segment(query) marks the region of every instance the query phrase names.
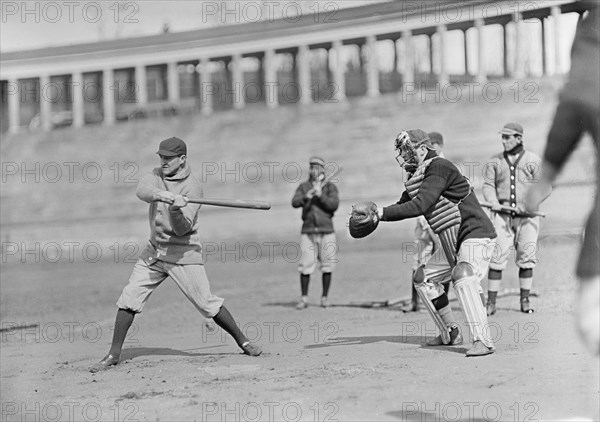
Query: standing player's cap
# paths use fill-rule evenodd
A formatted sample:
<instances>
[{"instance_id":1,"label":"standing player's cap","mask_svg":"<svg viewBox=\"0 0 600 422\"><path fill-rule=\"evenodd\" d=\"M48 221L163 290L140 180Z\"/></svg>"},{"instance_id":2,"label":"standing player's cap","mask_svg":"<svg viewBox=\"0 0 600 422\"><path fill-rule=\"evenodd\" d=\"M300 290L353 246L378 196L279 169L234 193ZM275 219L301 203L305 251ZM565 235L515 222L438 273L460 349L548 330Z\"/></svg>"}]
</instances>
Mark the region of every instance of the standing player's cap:
<instances>
[{"instance_id":1,"label":"standing player's cap","mask_svg":"<svg viewBox=\"0 0 600 422\"><path fill-rule=\"evenodd\" d=\"M523 128L521 124L517 123L507 123L499 133L503 135L523 135Z\"/></svg>"},{"instance_id":2,"label":"standing player's cap","mask_svg":"<svg viewBox=\"0 0 600 422\"><path fill-rule=\"evenodd\" d=\"M444 145L444 143L443 136L438 132L430 132L428 135L432 144L438 144L442 146Z\"/></svg>"},{"instance_id":3,"label":"standing player's cap","mask_svg":"<svg viewBox=\"0 0 600 422\"><path fill-rule=\"evenodd\" d=\"M430 137L426 132L420 129L414 129L412 130L408 130L407 132L409 136L411 143L415 144L415 148L416 147L423 145L430 149L433 149Z\"/></svg>"},{"instance_id":4,"label":"standing player's cap","mask_svg":"<svg viewBox=\"0 0 600 422\"><path fill-rule=\"evenodd\" d=\"M321 157L313 156L314 157L310 157L309 162L310 165L316 165L325 166L325 162Z\"/></svg>"},{"instance_id":5,"label":"standing player's cap","mask_svg":"<svg viewBox=\"0 0 600 422\"><path fill-rule=\"evenodd\" d=\"M159 146L159 149L156 153L163 156L173 157L176 156L187 155L187 147L184 141L176 137L172 137L162 141Z\"/></svg>"}]
</instances>

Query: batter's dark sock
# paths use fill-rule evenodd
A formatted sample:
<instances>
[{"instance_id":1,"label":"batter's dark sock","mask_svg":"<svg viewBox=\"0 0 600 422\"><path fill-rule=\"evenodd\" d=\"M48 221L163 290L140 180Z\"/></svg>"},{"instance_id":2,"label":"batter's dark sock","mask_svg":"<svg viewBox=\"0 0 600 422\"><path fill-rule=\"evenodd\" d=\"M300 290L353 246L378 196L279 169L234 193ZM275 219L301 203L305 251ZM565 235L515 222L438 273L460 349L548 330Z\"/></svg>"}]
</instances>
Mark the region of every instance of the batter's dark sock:
<instances>
[{"instance_id":1,"label":"batter's dark sock","mask_svg":"<svg viewBox=\"0 0 600 422\"><path fill-rule=\"evenodd\" d=\"M488 291L488 302L494 304L496 303L497 296L498 292L496 291Z\"/></svg>"},{"instance_id":2,"label":"batter's dark sock","mask_svg":"<svg viewBox=\"0 0 600 422\"><path fill-rule=\"evenodd\" d=\"M332 273L323 273L322 276L322 286L323 290L322 293L322 297L327 297L330 287L331 283Z\"/></svg>"},{"instance_id":3,"label":"batter's dark sock","mask_svg":"<svg viewBox=\"0 0 600 422\"><path fill-rule=\"evenodd\" d=\"M489 269L488 274L488 279L493 280L500 280L502 277L502 271L498 270Z\"/></svg>"},{"instance_id":4,"label":"batter's dark sock","mask_svg":"<svg viewBox=\"0 0 600 422\"><path fill-rule=\"evenodd\" d=\"M520 289L520 296L521 300L528 298L529 298L530 292L530 290L528 289Z\"/></svg>"},{"instance_id":5,"label":"batter's dark sock","mask_svg":"<svg viewBox=\"0 0 600 422\"><path fill-rule=\"evenodd\" d=\"M221 306L219 311L213 318L216 324L230 334L239 346L241 347L244 342L249 341L247 339L239 328L230 312L229 312L225 306Z\"/></svg>"},{"instance_id":6,"label":"batter's dark sock","mask_svg":"<svg viewBox=\"0 0 600 422\"><path fill-rule=\"evenodd\" d=\"M444 289L444 291L446 294L447 295L449 291L450 287L450 283L449 281L447 282L442 283L442 285Z\"/></svg>"},{"instance_id":7,"label":"batter's dark sock","mask_svg":"<svg viewBox=\"0 0 600 422\"><path fill-rule=\"evenodd\" d=\"M310 278L310 275L306 274L301 274L300 278L301 286L301 292L302 296L307 296L308 294L308 290Z\"/></svg>"},{"instance_id":8,"label":"batter's dark sock","mask_svg":"<svg viewBox=\"0 0 600 422\"><path fill-rule=\"evenodd\" d=\"M135 312L128 310L119 308L116 317L113 338L111 346L109 353L114 356L119 356L121 352L127 333L133 321L135 316Z\"/></svg>"}]
</instances>

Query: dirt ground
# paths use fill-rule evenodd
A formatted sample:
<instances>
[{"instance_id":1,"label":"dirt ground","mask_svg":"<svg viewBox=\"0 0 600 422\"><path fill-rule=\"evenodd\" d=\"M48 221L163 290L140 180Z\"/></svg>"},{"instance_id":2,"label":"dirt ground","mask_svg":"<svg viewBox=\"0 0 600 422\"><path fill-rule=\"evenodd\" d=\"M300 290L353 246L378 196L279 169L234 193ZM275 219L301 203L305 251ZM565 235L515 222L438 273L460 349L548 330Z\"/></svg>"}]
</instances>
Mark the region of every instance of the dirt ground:
<instances>
[{"instance_id":1,"label":"dirt ground","mask_svg":"<svg viewBox=\"0 0 600 422\"><path fill-rule=\"evenodd\" d=\"M155 292L129 334L119 367L94 375L87 368L105 355L109 348L115 311L115 301L133 266L129 262L9 264L2 267L2 338L1 368L2 420L53 421L150 421L183 420L214 421L343 421L351 420L472 421L599 420L599 360L587 355L573 328L574 260L578 250L577 237L548 237L542 240L535 287L540 296L532 300L537 312L529 315L518 313L518 296L499 298L499 312L491 319L490 331L497 342L497 354L478 358L465 358L469 331L462 325L467 342L464 346L433 348L423 345L436 331L426 312L404 314L396 308L365 308L350 306L355 301L382 300L409 295L410 259L398 259L398 243L377 235L361 242L340 239L339 269L335 272L330 297L335 306L325 310L317 306L321 288L319 275L313 276L310 293L311 306L302 312L294 309L299 290L296 266L289 257L265 257L256 263L247 257L212 258L206 265L214 293L226 298L226 303L247 335L265 348L262 357L246 357L212 322L207 324L169 279ZM502 288L518 287L515 267L510 266ZM454 300L456 315L463 318Z\"/></svg>"}]
</instances>

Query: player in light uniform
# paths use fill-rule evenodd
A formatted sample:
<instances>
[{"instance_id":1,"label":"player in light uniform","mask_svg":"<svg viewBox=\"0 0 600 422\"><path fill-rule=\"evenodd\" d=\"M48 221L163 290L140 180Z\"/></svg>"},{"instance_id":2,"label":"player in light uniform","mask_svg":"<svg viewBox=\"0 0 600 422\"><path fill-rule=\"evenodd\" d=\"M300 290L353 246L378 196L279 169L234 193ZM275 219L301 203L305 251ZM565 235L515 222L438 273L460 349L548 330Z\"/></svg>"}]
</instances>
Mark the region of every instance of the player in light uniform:
<instances>
[{"instance_id":1,"label":"player in light uniform","mask_svg":"<svg viewBox=\"0 0 600 422\"><path fill-rule=\"evenodd\" d=\"M424 216L418 216L414 231L415 237L416 253L414 257L414 261L412 271L412 280L417 273L418 267L424 267L428 263L427 269L432 277L436 272L443 271L447 268L447 262L440 245L438 237L431 229ZM411 302L400 309L404 312L417 312L419 309L419 297L414 284L415 283L411 283ZM432 147L437 152L440 157L444 157L443 152L444 143L443 136L437 132L430 132L429 135ZM449 284L449 280L443 284L446 291L448 293Z\"/></svg>"},{"instance_id":2,"label":"player in light uniform","mask_svg":"<svg viewBox=\"0 0 600 422\"><path fill-rule=\"evenodd\" d=\"M441 282L451 279L472 335L473 345L467 352L467 356L481 356L494 353L495 347L490 337L485 309L480 297L480 282L487 270L496 235L492 224L480 205L469 182L451 162L437 155L431 144L428 134L419 129L400 132L395 141L395 148L398 153L397 159L400 164L411 176L405 183L406 189L398 203L379 209L374 203L360 203L361 213L376 221L396 221L424 215L432 230L438 235L448 262L446 270L435 277L426 276L427 266L421 271L417 271L413 281L422 301L441 333L438 337L427 343L432 346L462 344L462 338L458 325L454 319L447 295Z\"/></svg>"},{"instance_id":3,"label":"player in light uniform","mask_svg":"<svg viewBox=\"0 0 600 422\"><path fill-rule=\"evenodd\" d=\"M568 81L560 92L560 99L547 140L539 183L530 190L526 202L526 208L530 211L536 211L547 190L555 180L559 172L585 132L591 134L596 150L596 189L594 205L586 225L577 265L576 274L579 281L575 308L577 325L583 340L589 351L596 355L600 354L600 166L598 160L598 153L600 141L600 5L597 0L585 0L577 3L580 13L588 12L579 22L571 52L571 68Z\"/></svg>"},{"instance_id":4,"label":"player in light uniform","mask_svg":"<svg viewBox=\"0 0 600 422\"><path fill-rule=\"evenodd\" d=\"M310 157L309 162L309 179L298 186L292 199L292 208L302 208L301 250L302 256L298 268L300 273L301 291L301 298L297 305L297 309L301 310L308 307L308 288L311 276L319 263L322 274L322 287L321 306L325 308L329 307L328 294L336 262L337 244L332 218L339 205L338 188L331 182L322 183L325 178L325 161L319 157Z\"/></svg>"},{"instance_id":5,"label":"player in light uniform","mask_svg":"<svg viewBox=\"0 0 600 422\"><path fill-rule=\"evenodd\" d=\"M261 355L261 349L249 341L240 330L233 317L223 304L223 299L212 294L203 263L201 242L198 231L199 227L198 213L201 205L188 203L186 197L202 198L203 194L201 184L194 176L187 161L187 147L183 140L173 137L161 142L157 153L160 157L161 167L156 168L140 180L136 193L139 199L149 203L150 239L135 265L127 284L117 302L118 308L112 342L109 352L101 361L90 368L90 372L97 372L118 364L124 340L136 314L140 313L151 294L167 277L171 277L184 294L205 318L211 318L222 328L231 335L245 354L253 356Z\"/></svg>"},{"instance_id":6,"label":"player in light uniform","mask_svg":"<svg viewBox=\"0 0 600 422\"><path fill-rule=\"evenodd\" d=\"M524 215L524 200L528 191L532 185L538 183L541 166L541 157L523 147L523 127L517 123L507 123L500 132L504 149L504 152L494 155L485 167L483 194L486 201L492 204L492 218L497 234L497 248L491 259L488 275L488 286L487 315L493 315L496 311L496 300L503 272L506 268L510 251L514 247L516 251L516 263L519 268L520 296L520 310L525 313L532 313L529 297L533 279L533 270L538 261L536 256L540 217ZM502 211L500 205L508 206L517 212Z\"/></svg>"}]
</instances>

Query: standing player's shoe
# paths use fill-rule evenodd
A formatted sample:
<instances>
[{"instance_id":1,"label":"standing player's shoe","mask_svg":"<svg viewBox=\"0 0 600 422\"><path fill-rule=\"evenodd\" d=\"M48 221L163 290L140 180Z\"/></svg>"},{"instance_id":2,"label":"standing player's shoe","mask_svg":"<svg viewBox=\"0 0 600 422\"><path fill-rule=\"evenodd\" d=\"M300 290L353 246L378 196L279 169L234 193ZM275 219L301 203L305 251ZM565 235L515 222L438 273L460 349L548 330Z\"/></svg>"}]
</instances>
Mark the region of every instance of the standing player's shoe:
<instances>
[{"instance_id":1,"label":"standing player's shoe","mask_svg":"<svg viewBox=\"0 0 600 422\"><path fill-rule=\"evenodd\" d=\"M401 306L401 311L405 313L414 312L418 312L419 310L419 306L418 302L414 301L412 301L402 307Z\"/></svg>"},{"instance_id":2,"label":"standing player's shoe","mask_svg":"<svg viewBox=\"0 0 600 422\"><path fill-rule=\"evenodd\" d=\"M496 304L488 301L486 305L487 316L490 316L495 314L496 312Z\"/></svg>"},{"instance_id":3,"label":"standing player's shoe","mask_svg":"<svg viewBox=\"0 0 600 422\"><path fill-rule=\"evenodd\" d=\"M244 343L243 343L241 347L244 353L245 354L249 356L258 356L262 353L262 349L258 346L248 341Z\"/></svg>"},{"instance_id":4,"label":"standing player's shoe","mask_svg":"<svg viewBox=\"0 0 600 422\"><path fill-rule=\"evenodd\" d=\"M308 307L307 298L303 296L296 306L297 311L298 310L302 310L307 308Z\"/></svg>"},{"instance_id":5,"label":"standing player's shoe","mask_svg":"<svg viewBox=\"0 0 600 422\"><path fill-rule=\"evenodd\" d=\"M322 308L326 308L330 307L330 304L327 297L325 297L325 296L321 298L321 306Z\"/></svg>"},{"instance_id":6,"label":"standing player's shoe","mask_svg":"<svg viewBox=\"0 0 600 422\"><path fill-rule=\"evenodd\" d=\"M444 344L441 335L436 337L432 340L426 343L429 346L440 346L444 345L449 346L459 345L463 343L463 339L462 335L458 326L456 326L451 328L449 332L450 334L450 340L451 340L449 344Z\"/></svg>"},{"instance_id":7,"label":"standing player's shoe","mask_svg":"<svg viewBox=\"0 0 600 422\"><path fill-rule=\"evenodd\" d=\"M488 347L480 340L476 340L473 344L472 348L467 351L466 354L467 357L471 357L482 356L494 353L496 348L492 347Z\"/></svg>"},{"instance_id":8,"label":"standing player's shoe","mask_svg":"<svg viewBox=\"0 0 600 422\"><path fill-rule=\"evenodd\" d=\"M520 303L521 312L526 313L532 313L535 311L530 306L529 298L527 297L523 298L521 298Z\"/></svg>"},{"instance_id":9,"label":"standing player's shoe","mask_svg":"<svg viewBox=\"0 0 600 422\"><path fill-rule=\"evenodd\" d=\"M119 361L119 356L117 355L107 354L101 361L96 364L95 364L89 369L91 373L94 373L108 369L112 366L118 365Z\"/></svg>"}]
</instances>

